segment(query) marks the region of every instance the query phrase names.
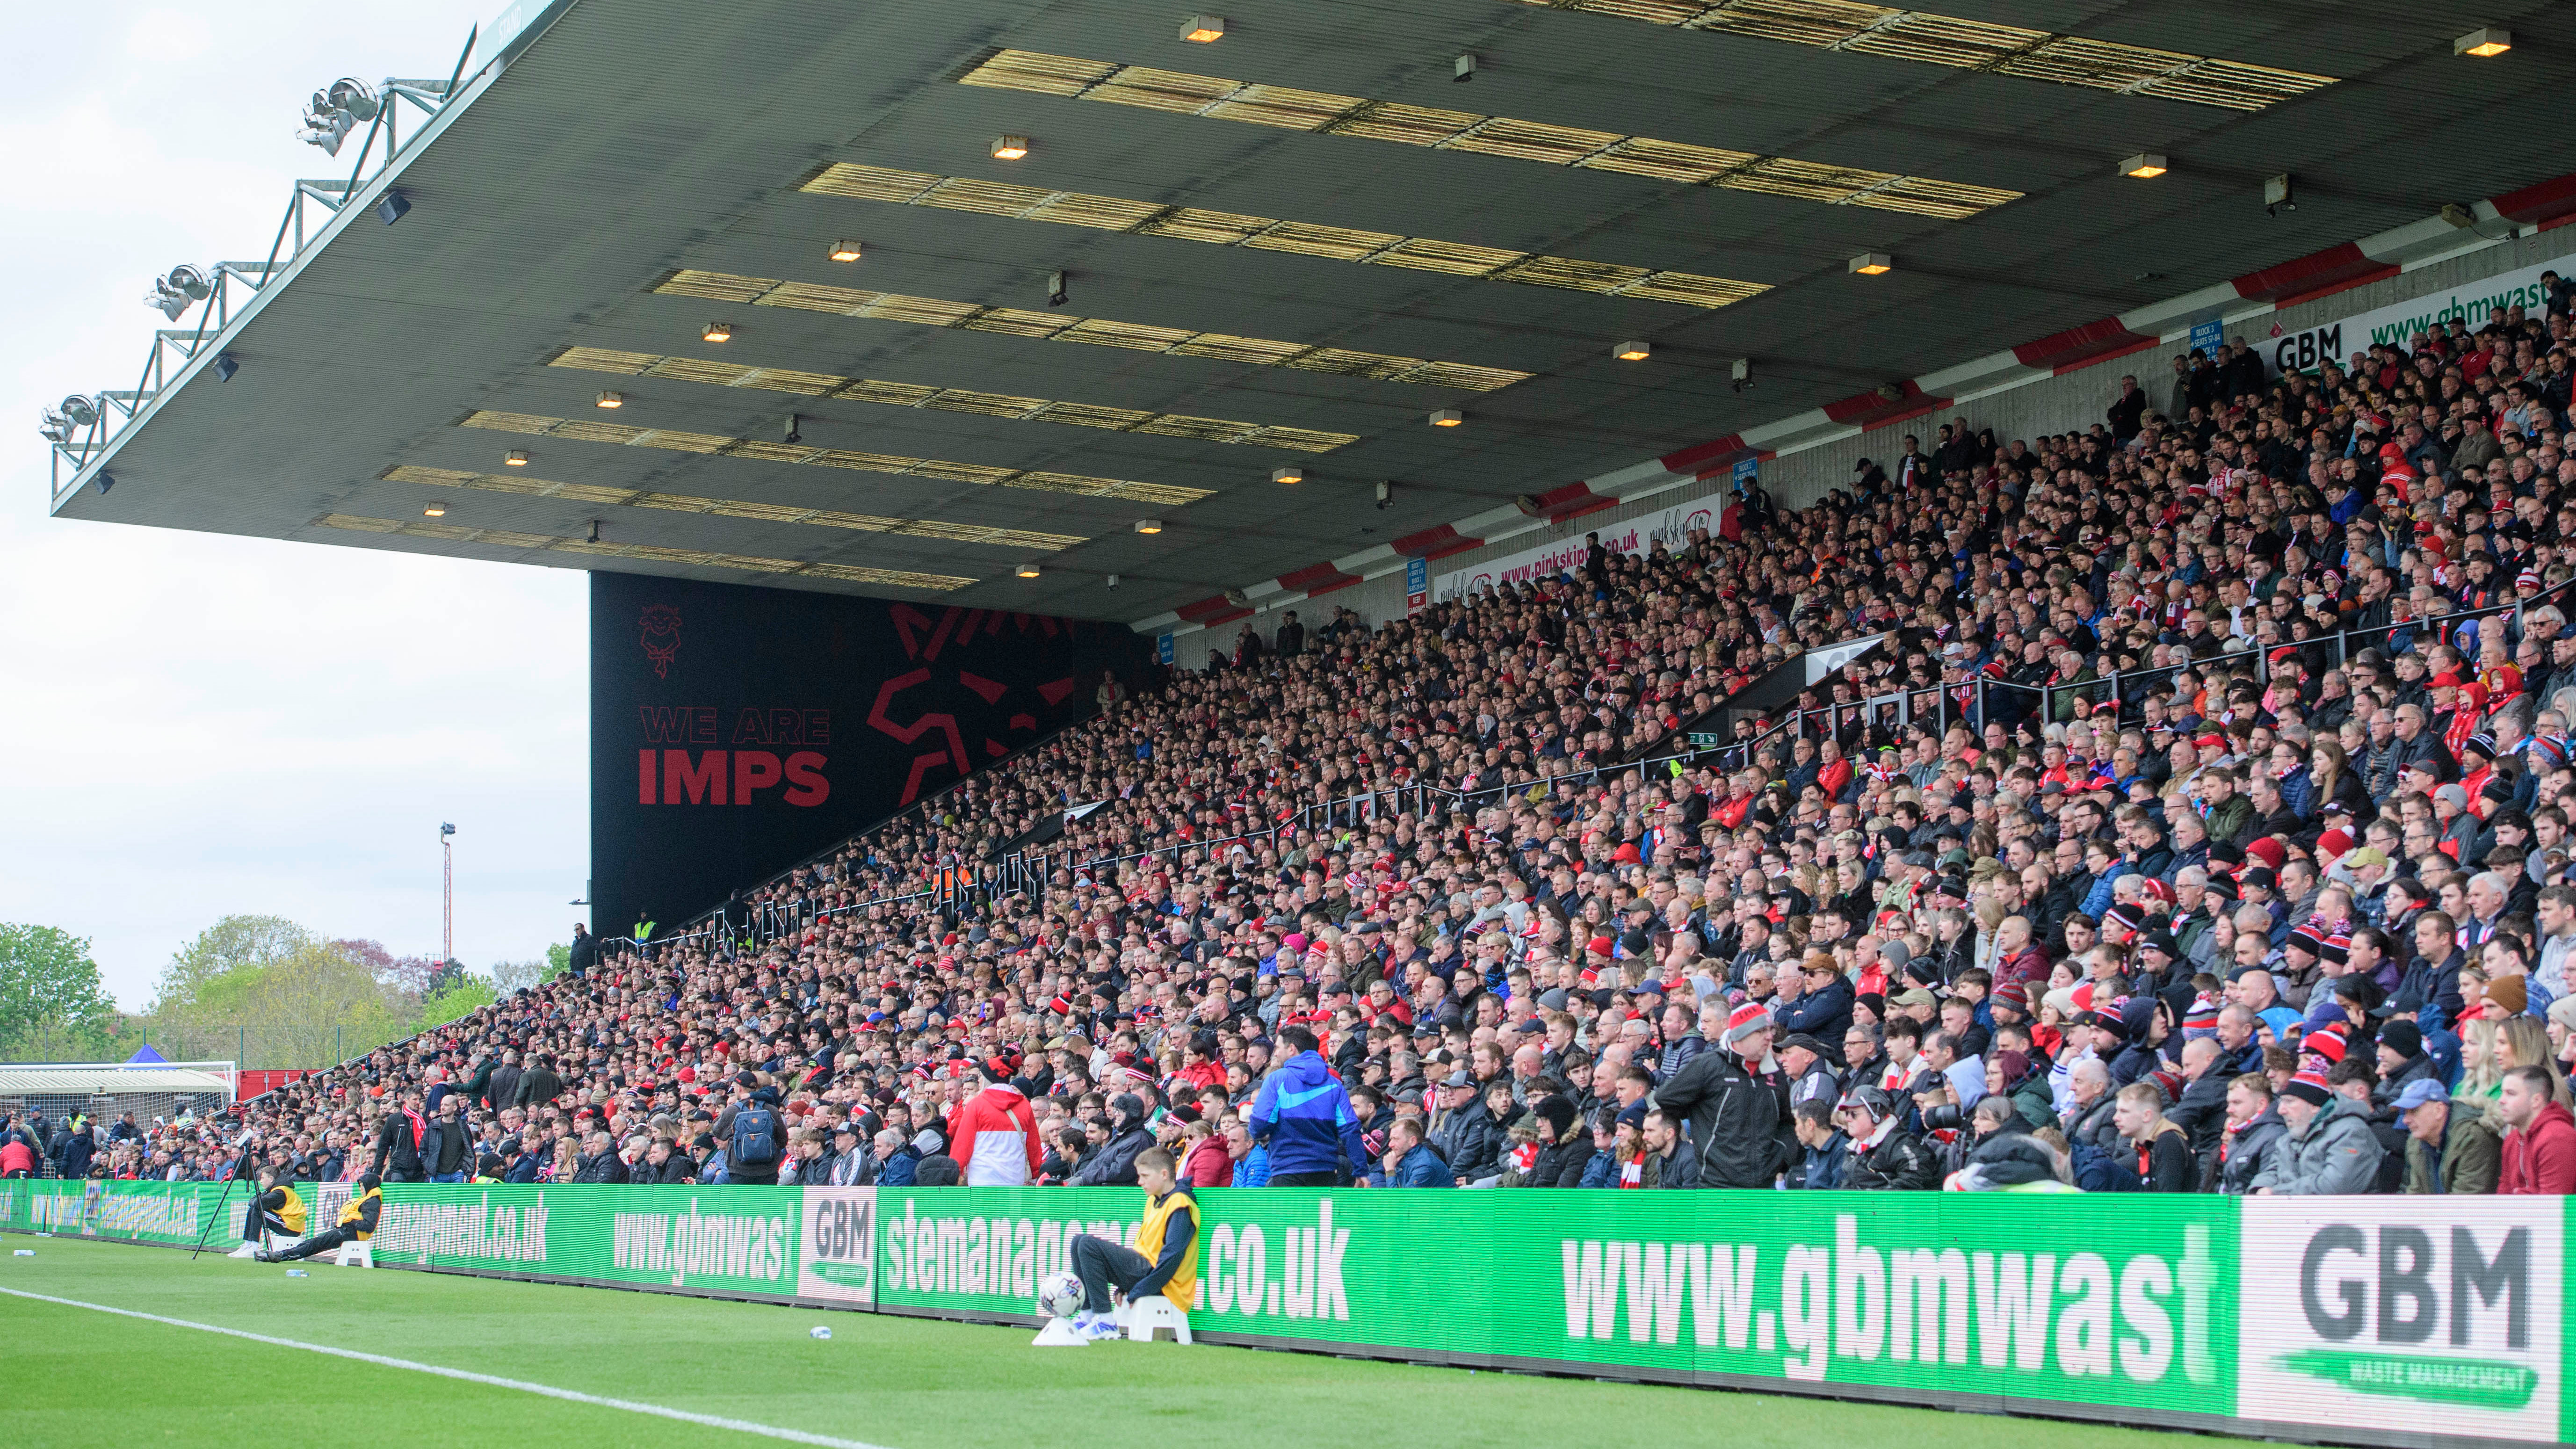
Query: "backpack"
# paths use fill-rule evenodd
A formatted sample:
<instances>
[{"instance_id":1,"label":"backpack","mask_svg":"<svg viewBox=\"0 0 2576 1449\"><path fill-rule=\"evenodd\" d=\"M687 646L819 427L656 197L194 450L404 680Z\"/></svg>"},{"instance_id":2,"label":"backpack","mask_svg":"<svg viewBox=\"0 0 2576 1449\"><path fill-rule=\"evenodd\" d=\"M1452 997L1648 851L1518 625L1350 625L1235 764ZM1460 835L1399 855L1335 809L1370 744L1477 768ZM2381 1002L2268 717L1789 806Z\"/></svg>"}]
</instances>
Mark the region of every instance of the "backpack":
<instances>
[{"instance_id":1,"label":"backpack","mask_svg":"<svg viewBox=\"0 0 2576 1449\"><path fill-rule=\"evenodd\" d=\"M778 1160L778 1150L775 1135L777 1123L775 1112L764 1104L751 1103L737 1110L733 1123L728 1165L735 1167L755 1167L773 1164Z\"/></svg>"}]
</instances>

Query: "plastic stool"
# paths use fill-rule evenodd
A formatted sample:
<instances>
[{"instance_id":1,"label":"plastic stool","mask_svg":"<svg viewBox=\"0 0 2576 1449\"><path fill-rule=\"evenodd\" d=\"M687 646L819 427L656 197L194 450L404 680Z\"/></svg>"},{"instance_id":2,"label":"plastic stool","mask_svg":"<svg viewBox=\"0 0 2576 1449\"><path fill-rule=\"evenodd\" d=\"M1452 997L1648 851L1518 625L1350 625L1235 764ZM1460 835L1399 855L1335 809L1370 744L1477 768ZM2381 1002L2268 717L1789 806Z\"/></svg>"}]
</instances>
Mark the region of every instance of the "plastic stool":
<instances>
[{"instance_id":1,"label":"plastic stool","mask_svg":"<svg viewBox=\"0 0 2576 1449\"><path fill-rule=\"evenodd\" d=\"M277 1252L298 1245L306 1240L306 1235L282 1233L264 1229L260 1246L266 1251Z\"/></svg>"},{"instance_id":2,"label":"plastic stool","mask_svg":"<svg viewBox=\"0 0 2576 1449\"><path fill-rule=\"evenodd\" d=\"M334 1266L349 1266L354 1260L357 1265L370 1270L374 1268L371 1243L365 1240L355 1240L338 1244L334 1260Z\"/></svg>"},{"instance_id":3,"label":"plastic stool","mask_svg":"<svg viewBox=\"0 0 2576 1449\"><path fill-rule=\"evenodd\" d=\"M1166 1298L1160 1295L1152 1295L1131 1301L1126 1306L1123 1322L1128 1340L1138 1342L1152 1342L1158 1329L1171 1329L1176 1344L1190 1345L1193 1341L1187 1316Z\"/></svg>"}]
</instances>

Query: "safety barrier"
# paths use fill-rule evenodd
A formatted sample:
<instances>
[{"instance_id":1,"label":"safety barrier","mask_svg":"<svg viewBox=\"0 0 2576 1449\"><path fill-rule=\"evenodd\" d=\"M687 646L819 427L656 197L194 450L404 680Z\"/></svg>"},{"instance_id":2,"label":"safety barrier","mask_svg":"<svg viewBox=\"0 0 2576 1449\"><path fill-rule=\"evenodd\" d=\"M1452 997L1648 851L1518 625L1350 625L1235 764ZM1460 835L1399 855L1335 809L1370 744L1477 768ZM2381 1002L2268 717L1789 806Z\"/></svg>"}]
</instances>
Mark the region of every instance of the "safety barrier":
<instances>
[{"instance_id":1,"label":"safety barrier","mask_svg":"<svg viewBox=\"0 0 2576 1449\"><path fill-rule=\"evenodd\" d=\"M2248 1434L2318 1443L2412 1446L2576 1442L2576 1401L2564 1381L2576 1344L2569 1322L2568 1198L2261 1198L1966 1194L1481 1192L1439 1197L1434 1221L1410 1191L1207 1190L1193 1325L1198 1341ZM377 1265L971 1320L1030 1323L1034 1290L1083 1232L1132 1242L1141 1198L1132 1190L395 1186L375 1242ZM209 1226L219 1185L0 1182L0 1229L187 1247ZM335 1215L345 1184L306 1188L318 1225ZM228 1250L239 1223L212 1222L211 1245Z\"/></svg>"}]
</instances>

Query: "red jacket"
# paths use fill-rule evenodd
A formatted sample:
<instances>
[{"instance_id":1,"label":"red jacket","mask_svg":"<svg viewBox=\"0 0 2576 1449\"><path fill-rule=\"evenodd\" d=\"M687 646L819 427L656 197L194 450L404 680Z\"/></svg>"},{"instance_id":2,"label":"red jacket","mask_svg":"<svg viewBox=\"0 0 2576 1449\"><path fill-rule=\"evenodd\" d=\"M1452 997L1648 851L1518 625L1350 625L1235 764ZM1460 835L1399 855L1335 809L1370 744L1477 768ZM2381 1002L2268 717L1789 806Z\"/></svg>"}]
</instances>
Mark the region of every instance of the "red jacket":
<instances>
[{"instance_id":1,"label":"red jacket","mask_svg":"<svg viewBox=\"0 0 2576 1449\"><path fill-rule=\"evenodd\" d=\"M2576 1194L2576 1115L2555 1101L2545 1104L2528 1127L2508 1132L2503 1140L2501 1169L2497 1192L2501 1194Z\"/></svg>"},{"instance_id":2,"label":"red jacket","mask_svg":"<svg viewBox=\"0 0 2576 1449\"><path fill-rule=\"evenodd\" d=\"M1034 1113L1023 1093L1007 1083L993 1083L965 1103L955 1115L950 1148L964 1170L966 1186L1019 1186L1035 1182L1042 1159Z\"/></svg>"},{"instance_id":3,"label":"red jacket","mask_svg":"<svg viewBox=\"0 0 2576 1449\"><path fill-rule=\"evenodd\" d=\"M1203 1139L1189 1153L1185 1169L1186 1185L1196 1188L1225 1186L1230 1184L1233 1171L1233 1161L1224 1138L1212 1135Z\"/></svg>"}]
</instances>

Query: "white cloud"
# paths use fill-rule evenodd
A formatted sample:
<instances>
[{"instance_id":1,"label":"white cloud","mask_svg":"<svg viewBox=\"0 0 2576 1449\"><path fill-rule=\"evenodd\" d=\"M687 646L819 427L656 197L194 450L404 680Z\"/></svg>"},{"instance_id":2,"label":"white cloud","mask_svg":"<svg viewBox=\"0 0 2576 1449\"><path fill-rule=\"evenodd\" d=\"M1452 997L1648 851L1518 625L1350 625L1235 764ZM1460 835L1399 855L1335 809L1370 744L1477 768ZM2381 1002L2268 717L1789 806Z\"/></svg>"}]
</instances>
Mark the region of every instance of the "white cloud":
<instances>
[{"instance_id":1,"label":"white cloud","mask_svg":"<svg viewBox=\"0 0 2576 1449\"><path fill-rule=\"evenodd\" d=\"M458 824L457 954L471 965L532 956L567 934L587 857L586 581L579 573L49 519L47 458L34 426L39 407L70 392L129 386L159 319L139 299L167 266L264 253L295 177L315 173L320 153L290 139L305 95L337 76L446 74L470 26L497 0L424 0L394 8L273 0L224 6L216 22L167 8L129 17L110 7L11 7L0 33L23 64L0 99L0 261L16 279L0 351L0 761L0 919L46 922L89 936L121 1002L140 1007L170 952L217 916L242 910L283 914L330 933L377 937L401 954L439 947L439 822Z\"/></svg>"}]
</instances>

